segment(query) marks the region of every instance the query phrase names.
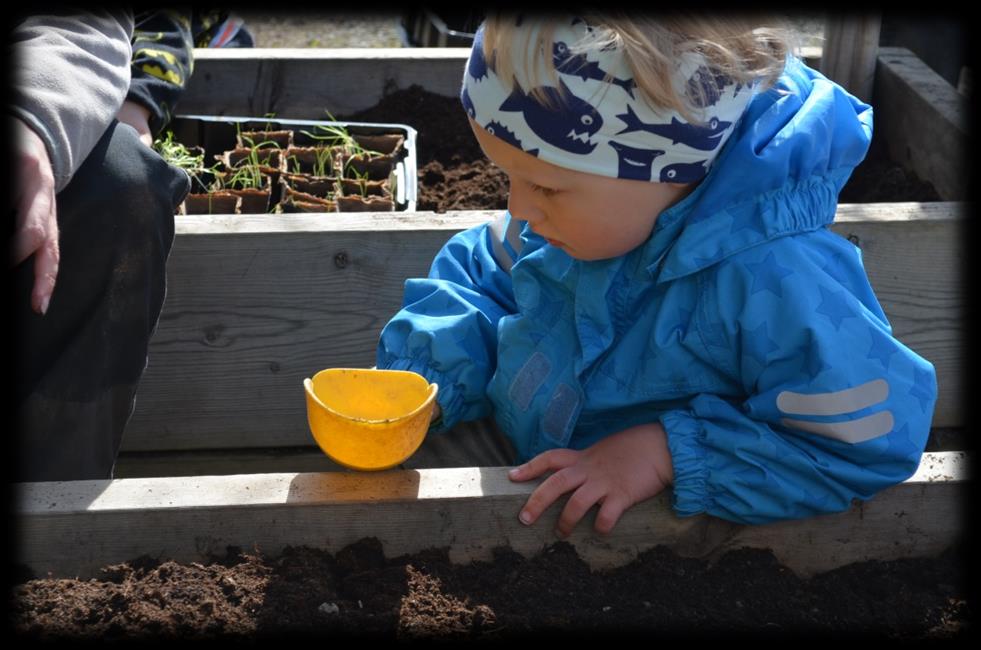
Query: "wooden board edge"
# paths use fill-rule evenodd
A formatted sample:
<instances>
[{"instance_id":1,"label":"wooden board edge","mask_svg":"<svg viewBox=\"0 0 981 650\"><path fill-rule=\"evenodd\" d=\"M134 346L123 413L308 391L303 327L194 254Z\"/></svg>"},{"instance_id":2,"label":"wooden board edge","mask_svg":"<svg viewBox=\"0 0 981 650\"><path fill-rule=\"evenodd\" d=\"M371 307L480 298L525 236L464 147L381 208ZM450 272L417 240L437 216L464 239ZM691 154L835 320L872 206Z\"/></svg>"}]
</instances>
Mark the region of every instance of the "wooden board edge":
<instances>
[{"instance_id":1,"label":"wooden board edge","mask_svg":"<svg viewBox=\"0 0 981 650\"><path fill-rule=\"evenodd\" d=\"M332 552L365 537L379 537L388 557L446 546L454 562L490 559L493 548L505 545L528 557L559 540L553 531L561 508L557 503L532 527L518 523L517 513L536 484L509 482L505 468L457 468L367 473L276 474L18 484L16 561L40 575L94 577L103 566L146 554L185 562L199 561L232 545L274 554L288 545L310 545ZM684 556L714 559L729 550L744 547L769 548L783 564L804 576L865 559L885 560L937 554L956 543L964 532L963 507L970 455L964 451L925 454L918 474L841 513L757 526L743 526L705 515L679 519L671 510L669 494L663 493L628 510L611 536L594 533L590 514L567 540L594 569L625 565L644 551L663 545Z\"/></svg>"}]
</instances>

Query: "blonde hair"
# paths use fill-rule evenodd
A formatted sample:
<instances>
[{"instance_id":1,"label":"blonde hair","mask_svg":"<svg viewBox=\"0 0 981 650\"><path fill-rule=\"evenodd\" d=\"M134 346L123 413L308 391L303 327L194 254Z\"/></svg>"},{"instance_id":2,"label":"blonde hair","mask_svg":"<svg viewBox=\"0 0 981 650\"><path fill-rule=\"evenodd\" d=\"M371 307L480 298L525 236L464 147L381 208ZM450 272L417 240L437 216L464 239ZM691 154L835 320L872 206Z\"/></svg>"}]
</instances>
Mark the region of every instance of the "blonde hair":
<instances>
[{"instance_id":1,"label":"blonde hair","mask_svg":"<svg viewBox=\"0 0 981 650\"><path fill-rule=\"evenodd\" d=\"M682 55L697 54L713 73L743 84L760 83L759 90L765 90L773 85L784 69L788 58L799 46L799 39L795 31L778 19L760 21L749 15L723 16L664 14L590 13L581 16L591 28L590 35L575 44L568 44L570 55L613 48L620 50L639 90L652 106L678 112L690 122L702 122L700 107L706 104L706 89L700 84L687 90L677 88L673 78ZM518 28L515 14L488 14L485 20L483 50L484 58L503 82L513 87L516 77L512 51L533 53L533 60L525 60L525 78L535 82L530 94L543 105L552 106L552 100L546 95L534 73L542 62L554 86L558 87L558 74L552 61L550 45L557 25L554 16L522 15L522 21L542 21L541 30L524 30L524 42L516 42ZM535 42L531 42L532 33L537 34ZM613 77L608 71L607 82Z\"/></svg>"}]
</instances>

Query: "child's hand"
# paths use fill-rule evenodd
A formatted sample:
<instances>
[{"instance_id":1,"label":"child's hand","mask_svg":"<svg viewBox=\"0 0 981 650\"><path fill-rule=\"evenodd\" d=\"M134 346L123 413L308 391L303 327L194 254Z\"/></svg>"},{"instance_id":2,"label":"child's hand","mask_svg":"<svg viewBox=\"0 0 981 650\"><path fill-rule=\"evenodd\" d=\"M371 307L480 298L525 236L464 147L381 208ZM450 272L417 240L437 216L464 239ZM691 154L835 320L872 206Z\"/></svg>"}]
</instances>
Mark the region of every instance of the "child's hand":
<instances>
[{"instance_id":1,"label":"child's hand","mask_svg":"<svg viewBox=\"0 0 981 650\"><path fill-rule=\"evenodd\" d=\"M601 504L594 525L598 533L609 534L625 510L635 504L657 495L673 481L673 469L664 430L658 422L631 428L605 438L585 450L555 449L542 453L509 473L511 480L520 481L534 479L549 471L555 471L530 496L518 518L530 526L555 501L564 493L573 491L559 519L557 531L562 538L568 536L579 521L594 504Z\"/></svg>"},{"instance_id":2,"label":"child's hand","mask_svg":"<svg viewBox=\"0 0 981 650\"><path fill-rule=\"evenodd\" d=\"M140 139L146 146L151 147L153 138L152 133L149 126L150 112L147 108L137 102L129 101L125 101L118 112L116 118L119 122L127 124L133 127L136 131Z\"/></svg>"}]
</instances>

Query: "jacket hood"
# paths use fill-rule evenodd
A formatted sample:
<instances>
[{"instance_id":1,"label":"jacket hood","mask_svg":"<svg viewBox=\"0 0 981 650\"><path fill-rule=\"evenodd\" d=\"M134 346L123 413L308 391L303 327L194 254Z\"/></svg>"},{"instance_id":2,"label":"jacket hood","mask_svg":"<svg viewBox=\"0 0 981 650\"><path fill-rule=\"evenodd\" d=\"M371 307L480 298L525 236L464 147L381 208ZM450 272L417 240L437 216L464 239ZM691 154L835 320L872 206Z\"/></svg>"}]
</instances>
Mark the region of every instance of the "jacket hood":
<instances>
[{"instance_id":1,"label":"jacket hood","mask_svg":"<svg viewBox=\"0 0 981 650\"><path fill-rule=\"evenodd\" d=\"M776 237L821 228L833 222L839 193L856 166L863 160L871 143L873 108L793 57L775 86L755 97L704 181L687 198L662 214L648 248L661 264L649 267L661 283L700 271L732 255ZM664 249L666 239L672 242Z\"/></svg>"}]
</instances>

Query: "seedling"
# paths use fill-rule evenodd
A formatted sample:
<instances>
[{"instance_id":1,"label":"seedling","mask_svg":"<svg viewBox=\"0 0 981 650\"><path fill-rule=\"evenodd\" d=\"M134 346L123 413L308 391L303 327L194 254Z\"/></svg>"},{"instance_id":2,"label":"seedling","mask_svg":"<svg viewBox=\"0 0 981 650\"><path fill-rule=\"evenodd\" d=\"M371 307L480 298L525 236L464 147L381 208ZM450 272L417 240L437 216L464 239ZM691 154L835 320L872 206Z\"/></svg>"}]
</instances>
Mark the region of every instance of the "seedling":
<instances>
[{"instance_id":1,"label":"seedling","mask_svg":"<svg viewBox=\"0 0 981 650\"><path fill-rule=\"evenodd\" d=\"M231 189L262 189L263 180L263 176L258 165L247 164L245 165L237 166L231 176L224 179L221 184L225 187Z\"/></svg>"},{"instance_id":2,"label":"seedling","mask_svg":"<svg viewBox=\"0 0 981 650\"><path fill-rule=\"evenodd\" d=\"M325 177L332 176L333 166L333 150L327 147L312 147L308 148L303 148L305 153L313 148L314 156L310 166L312 176ZM287 157L287 169L295 174L303 174L303 164L298 156L294 154Z\"/></svg>"},{"instance_id":3,"label":"seedling","mask_svg":"<svg viewBox=\"0 0 981 650\"><path fill-rule=\"evenodd\" d=\"M314 127L318 133L313 133L304 130L300 132L315 140L328 142L331 147L338 146L342 146L345 150L354 155L362 154L371 155L381 155L380 152L365 149L350 133L347 128L337 124L326 125L318 124ZM329 111L325 111L329 120L333 123L337 121Z\"/></svg>"},{"instance_id":4,"label":"seedling","mask_svg":"<svg viewBox=\"0 0 981 650\"><path fill-rule=\"evenodd\" d=\"M153 142L152 147L159 154L170 164L186 171L191 179L201 187L203 192L207 192L207 188L200 176L205 173L214 174L218 166L204 167L205 152L196 146L193 150L181 143L174 140L174 135L173 131L167 131L165 138L158 138ZM195 153L195 149L201 153Z\"/></svg>"},{"instance_id":5,"label":"seedling","mask_svg":"<svg viewBox=\"0 0 981 650\"><path fill-rule=\"evenodd\" d=\"M268 131L273 129L272 122L268 121L275 117L275 113L269 112L271 113L264 113L263 117L267 118L265 129Z\"/></svg>"},{"instance_id":6,"label":"seedling","mask_svg":"<svg viewBox=\"0 0 981 650\"><path fill-rule=\"evenodd\" d=\"M355 178L350 180L355 180L359 189L360 194L363 198L367 198L368 194L367 187L368 187L369 175L367 171L360 173L352 169L351 172Z\"/></svg>"},{"instance_id":7,"label":"seedling","mask_svg":"<svg viewBox=\"0 0 981 650\"><path fill-rule=\"evenodd\" d=\"M333 152L327 148L318 148L316 151L316 161L314 165L314 176L318 176L322 177L331 175L328 173L333 167Z\"/></svg>"},{"instance_id":8,"label":"seedling","mask_svg":"<svg viewBox=\"0 0 981 650\"><path fill-rule=\"evenodd\" d=\"M248 144L248 156L231 167L233 172L231 176L223 180L221 184L228 188L239 189L262 189L263 183L263 175L261 169L263 165L269 166L270 161L275 152L281 151L279 144L271 140L266 140L256 143L252 138L245 136L242 140ZM241 125L237 123L236 128L241 139Z\"/></svg>"}]
</instances>

